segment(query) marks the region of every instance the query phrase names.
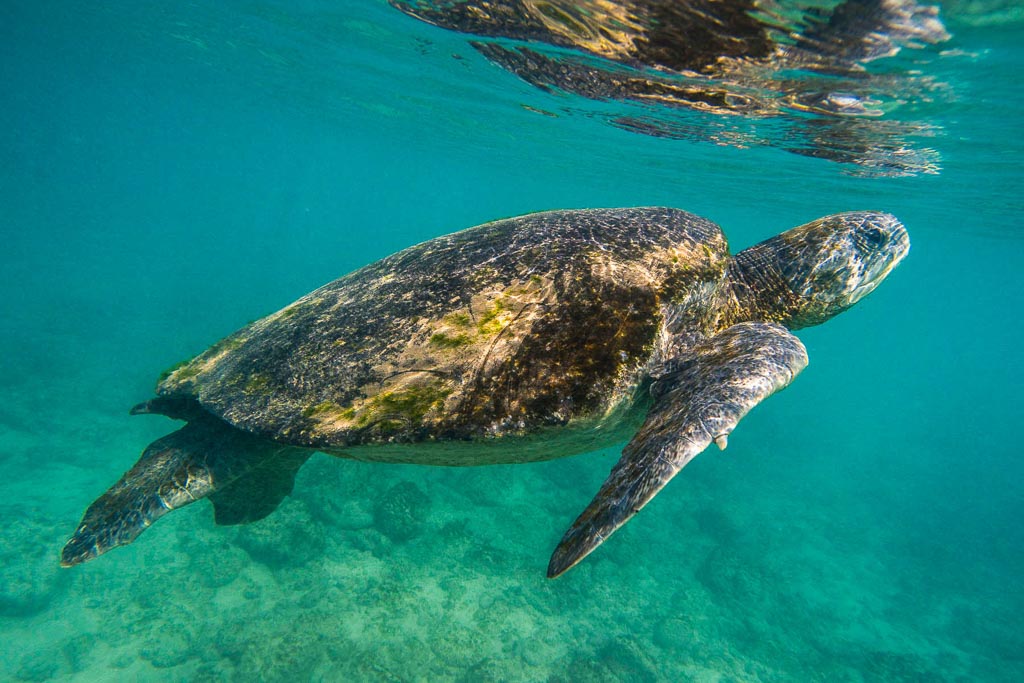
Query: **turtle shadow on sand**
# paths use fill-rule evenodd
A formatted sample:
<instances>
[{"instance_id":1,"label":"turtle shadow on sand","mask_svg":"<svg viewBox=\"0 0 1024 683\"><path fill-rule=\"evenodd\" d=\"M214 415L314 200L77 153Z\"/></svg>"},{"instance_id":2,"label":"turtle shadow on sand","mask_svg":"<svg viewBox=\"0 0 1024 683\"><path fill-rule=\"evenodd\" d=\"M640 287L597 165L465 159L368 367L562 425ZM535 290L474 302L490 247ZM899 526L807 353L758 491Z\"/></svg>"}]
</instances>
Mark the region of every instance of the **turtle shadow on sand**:
<instances>
[{"instance_id":1,"label":"turtle shadow on sand","mask_svg":"<svg viewBox=\"0 0 1024 683\"><path fill-rule=\"evenodd\" d=\"M789 330L822 323L868 295L907 254L910 238L892 215L867 211L831 215L797 227L733 255L719 226L676 208L639 208L550 211L497 221L416 245L331 282L276 313L252 323L162 376L153 398L132 408L132 414L156 413L187 422L181 429L153 442L129 471L89 507L61 556L63 566L76 565L133 540L165 513L205 497L212 502L217 524L243 524L265 518L291 493L296 473L315 451L363 461L459 466L542 461L629 442L598 494L564 535L549 563L548 577L558 576L583 559L654 497L677 472L713 442L723 449L736 424L759 402L788 385L807 363L805 347ZM374 519L397 542L420 533L415 517L429 502L423 492L399 485L374 511ZM247 539L266 556L268 538Z\"/></svg>"}]
</instances>

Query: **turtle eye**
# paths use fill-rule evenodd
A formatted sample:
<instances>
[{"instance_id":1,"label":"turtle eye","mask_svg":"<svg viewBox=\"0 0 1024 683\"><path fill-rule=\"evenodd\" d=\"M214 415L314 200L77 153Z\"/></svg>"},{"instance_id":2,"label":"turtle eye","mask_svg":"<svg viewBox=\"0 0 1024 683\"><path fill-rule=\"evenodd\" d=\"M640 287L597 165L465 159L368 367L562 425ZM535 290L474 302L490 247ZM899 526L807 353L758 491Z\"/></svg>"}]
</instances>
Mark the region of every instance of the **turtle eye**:
<instances>
[{"instance_id":1,"label":"turtle eye","mask_svg":"<svg viewBox=\"0 0 1024 683\"><path fill-rule=\"evenodd\" d=\"M869 247L876 248L880 247L885 242L885 235L883 231L876 227L872 227L862 231L861 235L863 239Z\"/></svg>"}]
</instances>

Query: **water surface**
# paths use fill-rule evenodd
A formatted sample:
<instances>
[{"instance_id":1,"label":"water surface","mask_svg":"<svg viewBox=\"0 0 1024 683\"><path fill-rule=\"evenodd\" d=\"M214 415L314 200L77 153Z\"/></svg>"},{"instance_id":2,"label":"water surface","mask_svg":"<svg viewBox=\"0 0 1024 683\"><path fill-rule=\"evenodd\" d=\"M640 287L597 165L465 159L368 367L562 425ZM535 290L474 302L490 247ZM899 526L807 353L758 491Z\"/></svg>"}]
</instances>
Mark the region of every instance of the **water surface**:
<instances>
[{"instance_id":1,"label":"water surface","mask_svg":"<svg viewBox=\"0 0 1024 683\"><path fill-rule=\"evenodd\" d=\"M1022 269L1020 91L1024 18L1011 2L945 2L939 15L950 38L869 62L868 71L928 83L862 120L887 156L902 146L928 162L878 174L856 159L794 152L787 128L800 122L688 113L537 85L485 57L474 36L425 23L387 4L251 1L215 5L14 3L0 21L0 204L2 208L0 380L0 520L0 678L19 680L389 680L1016 681L1023 676L1024 469L1018 454ZM829 324L801 332L812 362L796 383L749 414L730 439L729 450L702 454L639 516L580 566L555 582L543 578L550 550L597 489L618 455L615 449L550 463L458 470L363 464L315 456L300 473L295 493L271 518L244 528L216 528L205 502L170 515L130 545L71 571L57 568L58 551L86 506L174 424L158 417L128 417L127 408L149 396L159 371L341 274L411 244L491 219L542 209L659 204L687 209L721 223L735 250L827 213L872 208L899 215L912 236L912 253L875 294ZM404 518L380 513L381 503L410 484L424 494ZM642 114L676 126L662 136L615 122ZM913 122L912 135L895 138L872 121Z\"/></svg>"}]
</instances>

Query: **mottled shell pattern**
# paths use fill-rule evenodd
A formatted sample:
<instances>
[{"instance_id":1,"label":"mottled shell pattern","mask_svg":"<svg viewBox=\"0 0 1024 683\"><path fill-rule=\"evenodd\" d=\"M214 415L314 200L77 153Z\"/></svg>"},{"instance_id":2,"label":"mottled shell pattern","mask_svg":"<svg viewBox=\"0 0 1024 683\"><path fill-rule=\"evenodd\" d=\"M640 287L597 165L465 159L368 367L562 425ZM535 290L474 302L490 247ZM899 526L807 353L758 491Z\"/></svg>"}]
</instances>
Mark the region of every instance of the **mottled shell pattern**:
<instances>
[{"instance_id":1,"label":"mottled shell pattern","mask_svg":"<svg viewBox=\"0 0 1024 683\"><path fill-rule=\"evenodd\" d=\"M729 259L727 242L718 225L687 212L664 208L552 211L496 221L419 244L367 266L317 289L284 309L252 323L170 373L158 384L158 395L195 397L206 410L239 428L280 442L328 450L370 444L472 439L528 434L542 427L596 419L634 401L659 353L668 304L701 298L723 278Z\"/></svg>"}]
</instances>

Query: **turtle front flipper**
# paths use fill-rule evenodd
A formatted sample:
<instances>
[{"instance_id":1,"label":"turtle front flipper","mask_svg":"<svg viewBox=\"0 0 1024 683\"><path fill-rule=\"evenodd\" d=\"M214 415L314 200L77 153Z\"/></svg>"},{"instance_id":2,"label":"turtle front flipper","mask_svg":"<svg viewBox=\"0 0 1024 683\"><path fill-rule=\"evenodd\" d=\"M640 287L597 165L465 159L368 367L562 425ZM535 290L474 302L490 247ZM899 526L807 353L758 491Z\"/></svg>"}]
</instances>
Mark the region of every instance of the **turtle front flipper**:
<instances>
[{"instance_id":1,"label":"turtle front flipper","mask_svg":"<svg viewBox=\"0 0 1024 683\"><path fill-rule=\"evenodd\" d=\"M548 578L555 578L577 564L649 502L676 473L713 442L725 449L727 436L750 409L768 396L788 385L807 364L806 350L800 341L780 325L747 322L734 325L666 365L666 372L652 386L653 404L642 427L623 451L622 456L593 500L565 534L553 554L548 567Z\"/></svg>"},{"instance_id":2,"label":"turtle front flipper","mask_svg":"<svg viewBox=\"0 0 1024 683\"><path fill-rule=\"evenodd\" d=\"M215 507L215 518L218 524L235 524L258 520L270 513L291 492L295 474L312 452L308 450L283 446L241 431L206 413L197 415L186 426L152 443L129 471L87 509L77 529L61 551L61 566L69 567L87 561L115 547L130 543L156 520L172 510L209 496Z\"/></svg>"}]
</instances>

